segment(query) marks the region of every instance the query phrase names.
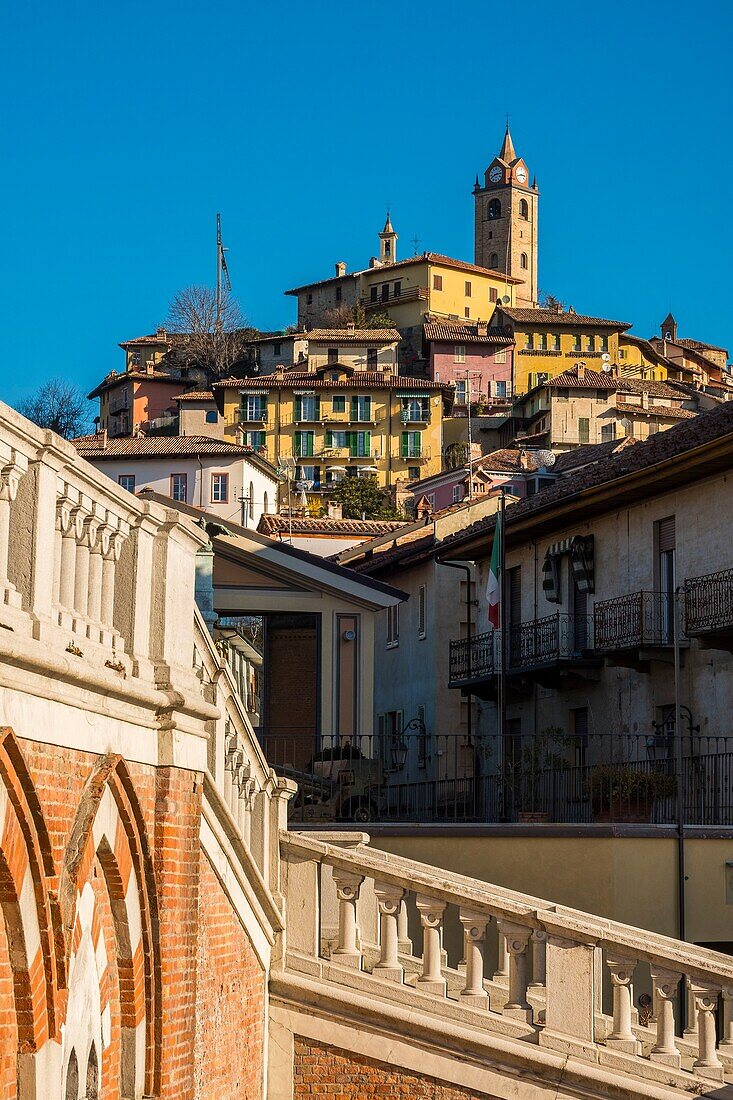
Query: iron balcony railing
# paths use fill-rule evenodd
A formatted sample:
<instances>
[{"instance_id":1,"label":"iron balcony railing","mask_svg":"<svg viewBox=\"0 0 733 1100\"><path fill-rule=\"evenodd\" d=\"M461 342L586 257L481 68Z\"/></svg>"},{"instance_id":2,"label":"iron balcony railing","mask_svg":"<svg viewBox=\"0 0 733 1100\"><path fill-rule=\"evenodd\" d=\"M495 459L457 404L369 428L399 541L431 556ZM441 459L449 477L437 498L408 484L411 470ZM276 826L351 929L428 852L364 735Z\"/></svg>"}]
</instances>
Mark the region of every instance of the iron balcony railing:
<instances>
[{"instance_id":1,"label":"iron balcony railing","mask_svg":"<svg viewBox=\"0 0 733 1100\"><path fill-rule=\"evenodd\" d=\"M368 309L374 309L389 303L393 304L412 301L417 299L422 300L428 300L428 287L402 287L398 293L392 292L388 294L380 293L375 298L370 295L362 295L360 300L362 305ZM389 271L388 267L385 272Z\"/></svg>"},{"instance_id":2,"label":"iron balcony railing","mask_svg":"<svg viewBox=\"0 0 733 1100\"><path fill-rule=\"evenodd\" d=\"M470 639L458 639L450 641L449 667L449 681L451 685L470 681L475 678L484 678L495 674L497 666L495 649L498 641L498 632L491 631L474 636Z\"/></svg>"},{"instance_id":3,"label":"iron balcony railing","mask_svg":"<svg viewBox=\"0 0 733 1100\"><path fill-rule=\"evenodd\" d=\"M260 732L260 738L268 760L277 772L295 780L299 790L290 805L291 821L318 824L357 822L585 824L617 822L668 825L677 824L679 784L685 825L733 826L733 736L699 736L685 728L680 740L681 770L677 772L674 728L655 731L650 719L647 734L594 733L570 735L554 728L530 735L496 735L435 734L427 731L345 736L316 734L303 730Z\"/></svg>"},{"instance_id":4,"label":"iron balcony railing","mask_svg":"<svg viewBox=\"0 0 733 1100\"><path fill-rule=\"evenodd\" d=\"M644 647L672 646L674 639L674 597L670 592L640 591L612 599L596 602L594 608L595 649L599 653L611 652Z\"/></svg>"},{"instance_id":5,"label":"iron balcony railing","mask_svg":"<svg viewBox=\"0 0 733 1100\"><path fill-rule=\"evenodd\" d=\"M733 568L686 580L684 594L686 631L689 636L733 630Z\"/></svg>"},{"instance_id":6,"label":"iron balcony railing","mask_svg":"<svg viewBox=\"0 0 733 1100\"><path fill-rule=\"evenodd\" d=\"M519 624L509 629L508 669L518 671L557 661L579 658L593 649L593 619L587 615L574 615L558 612L549 616Z\"/></svg>"}]
</instances>

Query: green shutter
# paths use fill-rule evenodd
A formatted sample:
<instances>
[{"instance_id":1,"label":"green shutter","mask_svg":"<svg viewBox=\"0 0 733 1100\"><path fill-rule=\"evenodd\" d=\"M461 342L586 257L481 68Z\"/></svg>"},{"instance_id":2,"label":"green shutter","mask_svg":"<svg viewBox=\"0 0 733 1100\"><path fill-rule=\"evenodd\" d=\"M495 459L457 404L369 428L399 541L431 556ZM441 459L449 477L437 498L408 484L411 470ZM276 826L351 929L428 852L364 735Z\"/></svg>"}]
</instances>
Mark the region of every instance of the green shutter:
<instances>
[{"instance_id":1,"label":"green shutter","mask_svg":"<svg viewBox=\"0 0 733 1100\"><path fill-rule=\"evenodd\" d=\"M314 453L314 433L309 431L304 433L306 442L306 457L313 457Z\"/></svg>"},{"instance_id":2,"label":"green shutter","mask_svg":"<svg viewBox=\"0 0 733 1100\"><path fill-rule=\"evenodd\" d=\"M320 403L320 396L316 396L315 401L315 420L321 420Z\"/></svg>"},{"instance_id":3,"label":"green shutter","mask_svg":"<svg viewBox=\"0 0 733 1100\"><path fill-rule=\"evenodd\" d=\"M364 440L364 455L368 458L371 454L371 431L370 430L363 432Z\"/></svg>"},{"instance_id":4,"label":"green shutter","mask_svg":"<svg viewBox=\"0 0 733 1100\"><path fill-rule=\"evenodd\" d=\"M354 457L357 455L358 437L358 433L349 430L346 434L348 448L350 457Z\"/></svg>"},{"instance_id":5,"label":"green shutter","mask_svg":"<svg viewBox=\"0 0 733 1100\"><path fill-rule=\"evenodd\" d=\"M267 421L267 397L263 396L260 400L260 404L261 414L263 421Z\"/></svg>"},{"instance_id":6,"label":"green shutter","mask_svg":"<svg viewBox=\"0 0 733 1100\"><path fill-rule=\"evenodd\" d=\"M402 435L401 442L401 454L403 458L409 457L409 433L405 431L400 434Z\"/></svg>"},{"instance_id":7,"label":"green shutter","mask_svg":"<svg viewBox=\"0 0 733 1100\"><path fill-rule=\"evenodd\" d=\"M351 408L350 419L355 422L358 418L358 400L356 396L351 396Z\"/></svg>"},{"instance_id":8,"label":"green shutter","mask_svg":"<svg viewBox=\"0 0 733 1100\"><path fill-rule=\"evenodd\" d=\"M372 420L372 401L371 396L367 396L365 400L366 416L365 420Z\"/></svg>"},{"instance_id":9,"label":"green shutter","mask_svg":"<svg viewBox=\"0 0 733 1100\"><path fill-rule=\"evenodd\" d=\"M420 457L422 452L422 434L419 432L413 434L413 443L411 457Z\"/></svg>"},{"instance_id":10,"label":"green shutter","mask_svg":"<svg viewBox=\"0 0 733 1100\"><path fill-rule=\"evenodd\" d=\"M327 430L325 434L325 444L326 448L332 448L333 444L333 434L331 430Z\"/></svg>"},{"instance_id":11,"label":"green shutter","mask_svg":"<svg viewBox=\"0 0 733 1100\"><path fill-rule=\"evenodd\" d=\"M294 453L295 457L300 457L301 434L298 430L294 434Z\"/></svg>"},{"instance_id":12,"label":"green shutter","mask_svg":"<svg viewBox=\"0 0 733 1100\"><path fill-rule=\"evenodd\" d=\"M302 396L295 396L295 419L297 423L302 420Z\"/></svg>"}]
</instances>

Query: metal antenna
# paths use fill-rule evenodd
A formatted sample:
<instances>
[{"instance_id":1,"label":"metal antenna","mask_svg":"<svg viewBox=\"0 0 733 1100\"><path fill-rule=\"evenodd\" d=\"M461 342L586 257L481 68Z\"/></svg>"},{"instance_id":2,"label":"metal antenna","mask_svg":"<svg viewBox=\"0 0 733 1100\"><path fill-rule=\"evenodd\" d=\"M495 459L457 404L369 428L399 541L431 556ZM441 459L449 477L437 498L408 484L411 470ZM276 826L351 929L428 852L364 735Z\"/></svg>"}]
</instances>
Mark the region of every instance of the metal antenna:
<instances>
[{"instance_id":1,"label":"metal antenna","mask_svg":"<svg viewBox=\"0 0 733 1100\"><path fill-rule=\"evenodd\" d=\"M419 246L422 242L422 239L416 236L412 240L414 247L414 256L418 256Z\"/></svg>"},{"instance_id":2,"label":"metal antenna","mask_svg":"<svg viewBox=\"0 0 733 1100\"><path fill-rule=\"evenodd\" d=\"M223 246L221 227L221 216L218 212L216 216L217 232L217 270L216 293L216 310L215 329L217 333L221 331L222 319L222 278L224 281L227 291L231 292L232 288L225 255L228 249Z\"/></svg>"}]
</instances>

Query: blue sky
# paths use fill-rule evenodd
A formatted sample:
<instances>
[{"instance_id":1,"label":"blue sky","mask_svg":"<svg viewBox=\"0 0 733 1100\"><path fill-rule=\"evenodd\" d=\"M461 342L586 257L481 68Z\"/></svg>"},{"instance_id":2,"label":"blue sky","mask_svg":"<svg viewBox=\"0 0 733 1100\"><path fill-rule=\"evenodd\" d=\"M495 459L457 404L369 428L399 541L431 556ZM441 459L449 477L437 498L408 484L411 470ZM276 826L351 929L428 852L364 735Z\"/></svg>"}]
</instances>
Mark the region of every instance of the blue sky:
<instances>
[{"instance_id":1,"label":"blue sky","mask_svg":"<svg viewBox=\"0 0 733 1100\"><path fill-rule=\"evenodd\" d=\"M417 235L423 248L472 260L472 182L498 149L508 111L515 143L540 185L540 285L580 310L630 321L641 336L650 334L672 306L684 335L733 347L730 300L731 85L727 54L733 23L730 3L526 3L508 6L463 0L453 3L316 3L149 2L52 4L3 5L0 21L0 90L3 102L0 261L5 363L0 397L12 403L47 377L64 375L88 389L123 359L117 341L149 331L164 319L171 296L186 284L213 281L215 212L221 210L234 288L251 323L277 329L294 321L294 302L282 290L330 274L337 259L358 268L374 251L388 201L404 257Z\"/></svg>"}]
</instances>

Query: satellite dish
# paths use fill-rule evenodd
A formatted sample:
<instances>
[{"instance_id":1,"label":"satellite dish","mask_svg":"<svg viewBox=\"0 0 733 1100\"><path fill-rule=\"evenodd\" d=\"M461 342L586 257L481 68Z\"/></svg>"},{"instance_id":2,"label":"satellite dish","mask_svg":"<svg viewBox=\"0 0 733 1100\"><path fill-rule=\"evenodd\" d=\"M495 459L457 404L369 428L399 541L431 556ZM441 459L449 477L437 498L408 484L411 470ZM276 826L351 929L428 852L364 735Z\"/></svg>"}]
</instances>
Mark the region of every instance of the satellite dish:
<instances>
[{"instance_id":1,"label":"satellite dish","mask_svg":"<svg viewBox=\"0 0 733 1100\"><path fill-rule=\"evenodd\" d=\"M554 452L548 449L541 449L536 452L534 457L538 468L542 467L549 468L553 466L556 460L556 456Z\"/></svg>"},{"instance_id":2,"label":"satellite dish","mask_svg":"<svg viewBox=\"0 0 733 1100\"><path fill-rule=\"evenodd\" d=\"M602 371L605 373L610 373L612 369L611 364L608 362L604 362L602 366Z\"/></svg>"},{"instance_id":3,"label":"satellite dish","mask_svg":"<svg viewBox=\"0 0 733 1100\"><path fill-rule=\"evenodd\" d=\"M605 362L609 362L611 358L610 354L608 352L604 352L601 357L601 359Z\"/></svg>"},{"instance_id":4,"label":"satellite dish","mask_svg":"<svg viewBox=\"0 0 733 1100\"><path fill-rule=\"evenodd\" d=\"M511 299L509 295L503 295L500 300L502 304L506 305L510 303Z\"/></svg>"}]
</instances>

